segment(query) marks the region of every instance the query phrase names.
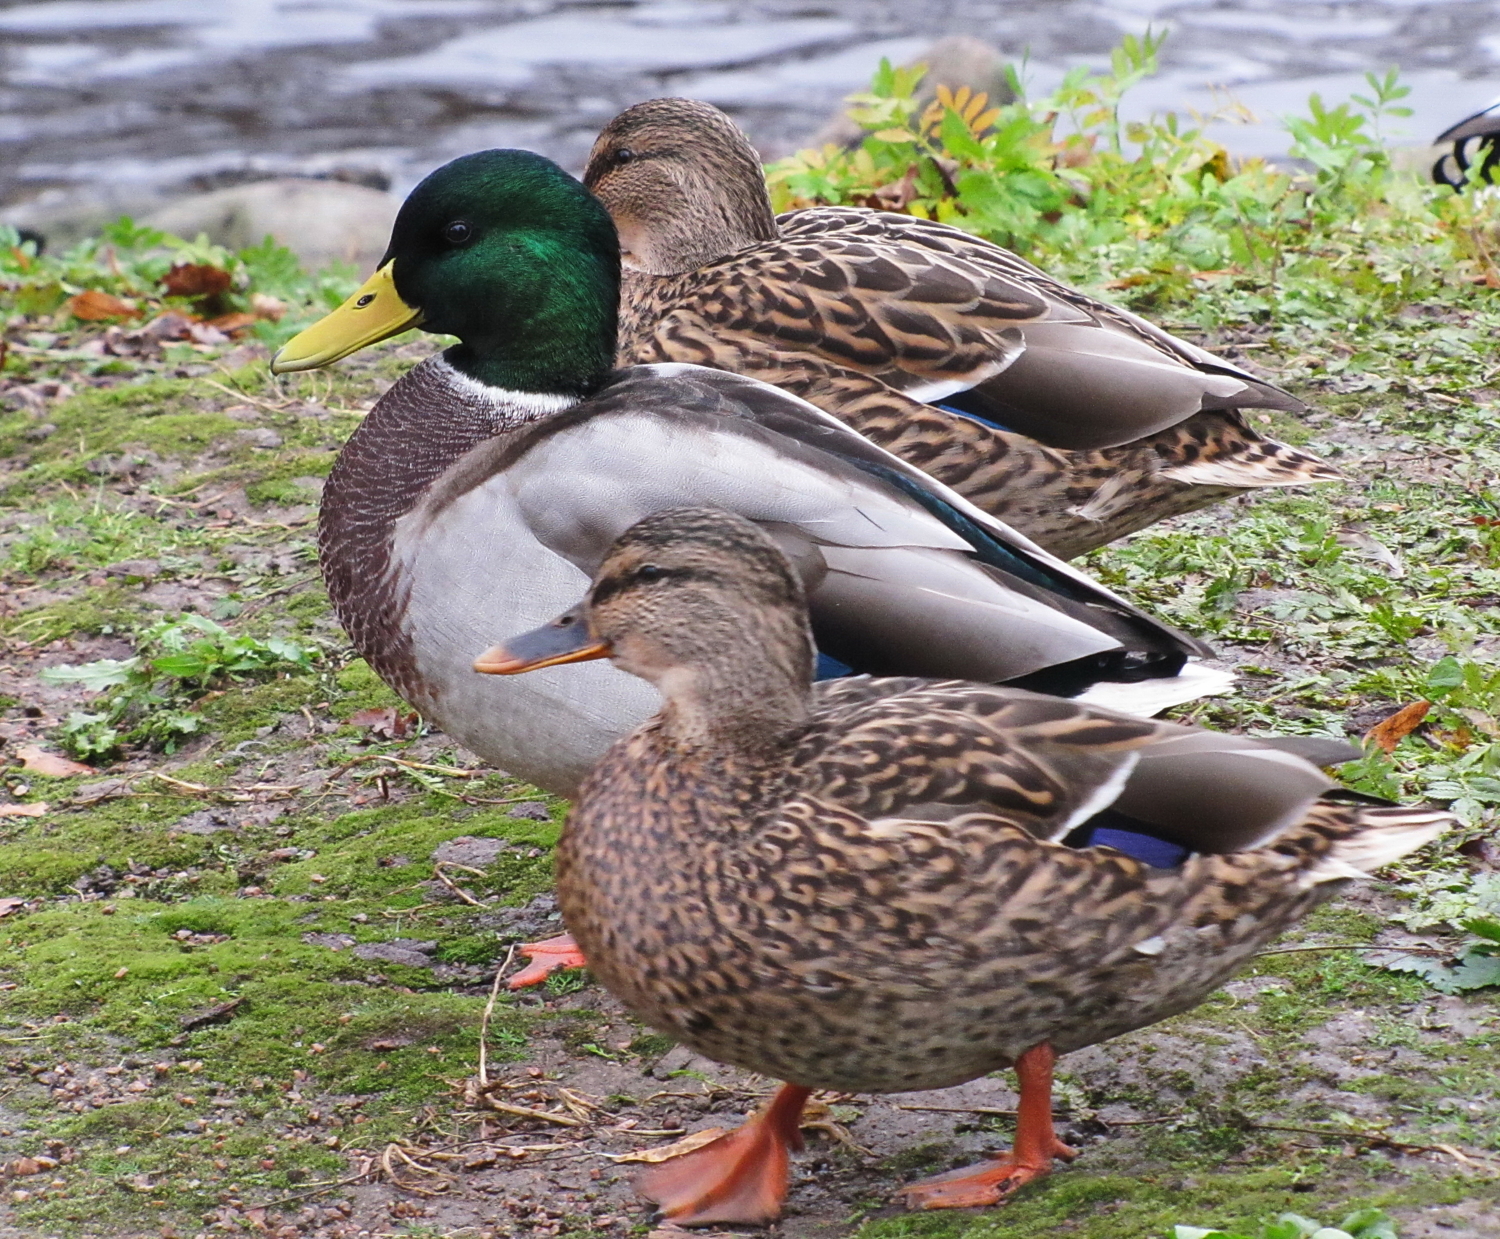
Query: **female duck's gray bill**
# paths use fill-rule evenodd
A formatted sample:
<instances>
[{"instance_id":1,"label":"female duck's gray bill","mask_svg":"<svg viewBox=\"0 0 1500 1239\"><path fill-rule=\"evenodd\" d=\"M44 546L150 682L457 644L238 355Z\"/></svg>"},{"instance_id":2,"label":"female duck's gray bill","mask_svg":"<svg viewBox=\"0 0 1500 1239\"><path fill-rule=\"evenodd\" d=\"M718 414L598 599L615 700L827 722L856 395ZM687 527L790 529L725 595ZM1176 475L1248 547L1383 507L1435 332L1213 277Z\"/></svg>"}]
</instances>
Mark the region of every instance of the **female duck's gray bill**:
<instances>
[{"instance_id":1,"label":"female duck's gray bill","mask_svg":"<svg viewBox=\"0 0 1500 1239\"><path fill-rule=\"evenodd\" d=\"M591 634L581 604L543 626L519 635L486 651L472 664L476 671L487 674L504 675L518 674L546 667L607 657L611 654L608 645Z\"/></svg>"}]
</instances>

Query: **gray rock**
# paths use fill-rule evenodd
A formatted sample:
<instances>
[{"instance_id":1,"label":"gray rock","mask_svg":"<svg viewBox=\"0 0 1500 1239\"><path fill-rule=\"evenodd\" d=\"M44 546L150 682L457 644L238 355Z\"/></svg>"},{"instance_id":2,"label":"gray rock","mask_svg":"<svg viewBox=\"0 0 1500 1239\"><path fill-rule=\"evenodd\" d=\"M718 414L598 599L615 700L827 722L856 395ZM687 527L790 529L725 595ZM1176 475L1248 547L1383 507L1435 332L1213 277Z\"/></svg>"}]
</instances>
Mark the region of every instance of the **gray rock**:
<instances>
[{"instance_id":1,"label":"gray rock","mask_svg":"<svg viewBox=\"0 0 1500 1239\"><path fill-rule=\"evenodd\" d=\"M351 935L339 933L321 933L309 932L302 935L302 941L310 945L322 946L336 952L344 950L354 946L357 940Z\"/></svg>"},{"instance_id":2,"label":"gray rock","mask_svg":"<svg viewBox=\"0 0 1500 1239\"><path fill-rule=\"evenodd\" d=\"M184 198L150 214L144 223L190 240L203 233L213 242L235 250L257 245L268 235L295 252L305 267L318 268L337 262L352 263L363 272L371 270L384 252L400 201L392 195L359 185L327 180L283 178L233 186Z\"/></svg>"},{"instance_id":3,"label":"gray rock","mask_svg":"<svg viewBox=\"0 0 1500 1239\"><path fill-rule=\"evenodd\" d=\"M711 1079L721 1079L725 1069L723 1065L707 1059L681 1044L675 1046L659 1059L650 1069L649 1074L659 1080L667 1080L680 1071L692 1071L706 1076Z\"/></svg>"},{"instance_id":4,"label":"gray rock","mask_svg":"<svg viewBox=\"0 0 1500 1239\"><path fill-rule=\"evenodd\" d=\"M151 580L160 574L160 564L158 560L150 558L122 560L105 568L106 575Z\"/></svg>"},{"instance_id":5,"label":"gray rock","mask_svg":"<svg viewBox=\"0 0 1500 1239\"><path fill-rule=\"evenodd\" d=\"M184 817L174 824L172 829L184 833L200 835L207 835L231 829L231 822L221 813L211 810L200 810Z\"/></svg>"},{"instance_id":6,"label":"gray rock","mask_svg":"<svg viewBox=\"0 0 1500 1239\"><path fill-rule=\"evenodd\" d=\"M460 865L478 869L488 868L509 846L505 840L462 836L443 843L433 851L433 860L440 863Z\"/></svg>"},{"instance_id":7,"label":"gray rock","mask_svg":"<svg viewBox=\"0 0 1500 1239\"><path fill-rule=\"evenodd\" d=\"M82 804L94 803L125 794L128 789L128 781L124 779L107 779L103 781L81 785L75 790L73 798L75 803Z\"/></svg>"},{"instance_id":8,"label":"gray rock","mask_svg":"<svg viewBox=\"0 0 1500 1239\"><path fill-rule=\"evenodd\" d=\"M239 440L256 448L267 449L273 449L281 447L284 441L282 436L273 429L266 427L254 427L237 431L236 436Z\"/></svg>"},{"instance_id":9,"label":"gray rock","mask_svg":"<svg viewBox=\"0 0 1500 1239\"><path fill-rule=\"evenodd\" d=\"M383 943L368 943L354 947L352 954L361 959L372 960L421 968L431 968L433 961L428 957L437 947L437 943L403 939L396 939Z\"/></svg>"},{"instance_id":10,"label":"gray rock","mask_svg":"<svg viewBox=\"0 0 1500 1239\"><path fill-rule=\"evenodd\" d=\"M537 821L550 821L550 814L545 805L540 802L527 802L512 807L509 813L511 817Z\"/></svg>"}]
</instances>

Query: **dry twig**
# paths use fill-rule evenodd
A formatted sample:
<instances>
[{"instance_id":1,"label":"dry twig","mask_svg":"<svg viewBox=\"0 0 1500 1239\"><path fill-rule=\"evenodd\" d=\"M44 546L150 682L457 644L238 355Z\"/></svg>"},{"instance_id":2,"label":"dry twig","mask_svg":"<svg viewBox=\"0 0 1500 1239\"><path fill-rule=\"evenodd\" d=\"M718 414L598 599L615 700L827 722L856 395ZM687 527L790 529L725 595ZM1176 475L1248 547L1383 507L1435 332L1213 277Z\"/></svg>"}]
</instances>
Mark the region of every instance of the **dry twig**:
<instances>
[{"instance_id":1,"label":"dry twig","mask_svg":"<svg viewBox=\"0 0 1500 1239\"><path fill-rule=\"evenodd\" d=\"M502 977L508 970L513 960L517 947L514 943L510 948L504 961L496 971L487 1003L482 1016L479 1038L478 1063L478 1078L481 1091L488 1089L490 1084L487 1072L487 1040L489 1026L497 1000Z\"/></svg>"}]
</instances>

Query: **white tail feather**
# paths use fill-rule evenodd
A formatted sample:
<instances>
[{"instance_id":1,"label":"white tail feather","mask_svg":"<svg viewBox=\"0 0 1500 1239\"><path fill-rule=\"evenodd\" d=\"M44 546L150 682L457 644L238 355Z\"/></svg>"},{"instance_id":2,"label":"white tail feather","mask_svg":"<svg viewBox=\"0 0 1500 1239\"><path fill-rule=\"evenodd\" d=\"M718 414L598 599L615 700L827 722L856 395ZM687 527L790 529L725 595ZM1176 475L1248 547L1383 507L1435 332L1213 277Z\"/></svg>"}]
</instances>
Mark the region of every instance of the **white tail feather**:
<instances>
[{"instance_id":1,"label":"white tail feather","mask_svg":"<svg viewBox=\"0 0 1500 1239\"><path fill-rule=\"evenodd\" d=\"M1115 710L1138 717L1149 718L1170 707L1207 696L1228 694L1234 691L1236 677L1231 670L1206 666L1196 660L1188 660L1176 677L1151 679L1130 683L1100 682L1073 699L1079 702Z\"/></svg>"},{"instance_id":2,"label":"white tail feather","mask_svg":"<svg viewBox=\"0 0 1500 1239\"><path fill-rule=\"evenodd\" d=\"M1451 813L1431 807L1379 808L1367 810L1361 815L1361 829L1335 844L1330 855L1308 873L1309 880L1315 883L1351 878L1361 878L1397 860L1436 838L1454 825L1456 820Z\"/></svg>"}]
</instances>

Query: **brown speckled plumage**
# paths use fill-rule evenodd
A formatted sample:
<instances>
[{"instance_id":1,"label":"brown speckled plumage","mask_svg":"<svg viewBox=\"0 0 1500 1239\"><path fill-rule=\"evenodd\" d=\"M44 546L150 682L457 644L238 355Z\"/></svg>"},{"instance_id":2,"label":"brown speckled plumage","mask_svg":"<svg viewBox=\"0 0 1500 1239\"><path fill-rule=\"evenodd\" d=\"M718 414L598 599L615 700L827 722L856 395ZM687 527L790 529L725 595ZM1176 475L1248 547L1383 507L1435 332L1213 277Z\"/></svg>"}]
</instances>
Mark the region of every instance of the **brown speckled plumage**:
<instances>
[{"instance_id":1,"label":"brown speckled plumage","mask_svg":"<svg viewBox=\"0 0 1500 1239\"><path fill-rule=\"evenodd\" d=\"M755 152L729 119L705 103L666 98L636 105L611 122L596 143L585 179L615 215L624 249L619 362L683 361L741 372L785 387L833 413L885 448L912 461L1059 555L1071 557L1162 519L1250 489L1334 480L1339 473L1306 452L1261 436L1247 425L1240 408L1301 409L1286 393L1124 311L1071 290L1015 255L951 227L902 215L838 207L813 208L773 218ZM927 405L945 391L959 394L1003 430Z\"/></svg>"},{"instance_id":2,"label":"brown speckled plumage","mask_svg":"<svg viewBox=\"0 0 1500 1239\"><path fill-rule=\"evenodd\" d=\"M768 538L737 516L700 509L658 513L622 535L598 572L587 611L589 629L621 667L654 681L665 697L662 713L613 747L584 783L558 852L558 894L567 923L599 976L633 1013L704 1054L804 1086L860 1091L898 1091L948 1086L1003 1067L1044 1041L1063 1053L1145 1026L1197 1004L1266 942L1358 875L1431 839L1450 820L1442 811L1343 804L1313 767L1258 751L1256 781L1301 780L1290 822L1269 821L1260 847L1192 856L1177 870L1152 869L1110 848L1074 849L1053 841L1124 795L1157 755L1186 740L1217 742L1211 734L1013 690L963 682L862 678L809 686L811 647L797 578ZM1231 816L1236 788L1225 784L1226 806L1201 805L1198 851L1212 851L1216 817Z\"/></svg>"}]
</instances>

